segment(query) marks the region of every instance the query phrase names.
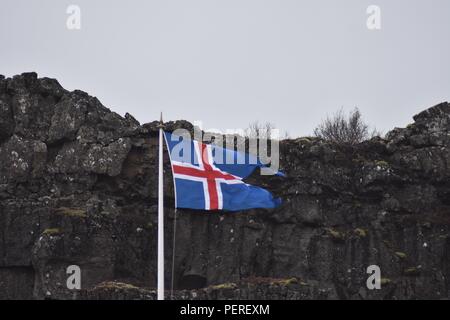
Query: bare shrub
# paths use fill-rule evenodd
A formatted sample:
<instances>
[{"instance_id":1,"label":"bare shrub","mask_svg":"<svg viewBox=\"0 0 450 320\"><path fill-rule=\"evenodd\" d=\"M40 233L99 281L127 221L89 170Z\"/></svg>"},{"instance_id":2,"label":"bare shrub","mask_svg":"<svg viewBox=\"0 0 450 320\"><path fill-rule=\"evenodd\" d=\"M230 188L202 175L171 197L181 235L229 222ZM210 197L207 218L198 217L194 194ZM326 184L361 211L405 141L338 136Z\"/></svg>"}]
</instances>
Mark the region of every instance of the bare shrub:
<instances>
[{"instance_id":1,"label":"bare shrub","mask_svg":"<svg viewBox=\"0 0 450 320\"><path fill-rule=\"evenodd\" d=\"M363 121L362 116L358 108L355 108L346 116L342 109L337 112L331 117L327 117L314 131L315 136L337 144L347 144L354 145L381 134L375 129L371 130L368 124Z\"/></svg>"},{"instance_id":2,"label":"bare shrub","mask_svg":"<svg viewBox=\"0 0 450 320\"><path fill-rule=\"evenodd\" d=\"M245 130L245 135L247 138L254 139L266 139L270 140L272 131L275 127L272 123L268 122L262 124L257 121L250 123L248 128L246 129Z\"/></svg>"}]
</instances>

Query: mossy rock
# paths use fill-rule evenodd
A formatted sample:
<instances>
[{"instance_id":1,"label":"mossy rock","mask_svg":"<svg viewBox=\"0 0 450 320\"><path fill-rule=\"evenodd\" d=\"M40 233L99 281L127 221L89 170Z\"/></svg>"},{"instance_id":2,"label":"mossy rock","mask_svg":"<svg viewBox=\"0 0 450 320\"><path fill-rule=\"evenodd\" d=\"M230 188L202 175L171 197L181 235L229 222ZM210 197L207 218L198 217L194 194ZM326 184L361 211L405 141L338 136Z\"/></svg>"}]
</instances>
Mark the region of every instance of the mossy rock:
<instances>
[{"instance_id":1,"label":"mossy rock","mask_svg":"<svg viewBox=\"0 0 450 320\"><path fill-rule=\"evenodd\" d=\"M293 277L292 278L284 279L276 279L274 280L269 284L274 285L287 286L295 284L299 284L299 280L297 278Z\"/></svg>"},{"instance_id":2,"label":"mossy rock","mask_svg":"<svg viewBox=\"0 0 450 320\"><path fill-rule=\"evenodd\" d=\"M45 229L42 234L44 235L53 236L58 235L62 233L60 229L58 228L47 228L49 229Z\"/></svg>"},{"instance_id":3,"label":"mossy rock","mask_svg":"<svg viewBox=\"0 0 450 320\"><path fill-rule=\"evenodd\" d=\"M384 168L389 167L389 163L383 160L376 160L375 163L377 165Z\"/></svg>"},{"instance_id":4,"label":"mossy rock","mask_svg":"<svg viewBox=\"0 0 450 320\"><path fill-rule=\"evenodd\" d=\"M54 211L58 214L71 217L76 217L83 218L87 217L87 213L86 210L78 209L80 208L76 208L60 207L62 208L58 208Z\"/></svg>"},{"instance_id":5,"label":"mossy rock","mask_svg":"<svg viewBox=\"0 0 450 320\"><path fill-rule=\"evenodd\" d=\"M296 139L297 142L301 144L308 144L312 142L312 139L307 137L303 137Z\"/></svg>"},{"instance_id":6,"label":"mossy rock","mask_svg":"<svg viewBox=\"0 0 450 320\"><path fill-rule=\"evenodd\" d=\"M404 270L404 274L408 276L418 276L420 273L421 272L420 267L411 267L409 268L408 268Z\"/></svg>"},{"instance_id":7,"label":"mossy rock","mask_svg":"<svg viewBox=\"0 0 450 320\"><path fill-rule=\"evenodd\" d=\"M407 258L407 254L403 252L395 252L395 254L398 258L402 259L402 260Z\"/></svg>"},{"instance_id":8,"label":"mossy rock","mask_svg":"<svg viewBox=\"0 0 450 320\"><path fill-rule=\"evenodd\" d=\"M96 286L95 289L109 289L126 290L139 289L139 288L133 285L126 283L114 281L106 281L108 282L104 282Z\"/></svg>"},{"instance_id":9,"label":"mossy rock","mask_svg":"<svg viewBox=\"0 0 450 320\"><path fill-rule=\"evenodd\" d=\"M345 239L345 234L336 230L332 228L327 228L326 230L329 235L330 235L333 240L338 241L344 241Z\"/></svg>"},{"instance_id":10,"label":"mossy rock","mask_svg":"<svg viewBox=\"0 0 450 320\"><path fill-rule=\"evenodd\" d=\"M280 279L280 278L258 277L249 277L251 278L246 278L241 281L244 283L246 283L250 285L259 285L263 284L268 285L289 286L287 285L297 284L303 286L309 286L309 284L301 281L298 278L294 277L288 278L284 278Z\"/></svg>"},{"instance_id":11,"label":"mossy rock","mask_svg":"<svg viewBox=\"0 0 450 320\"><path fill-rule=\"evenodd\" d=\"M221 290L232 289L236 289L237 287L238 286L234 283L223 283L225 284L214 285L210 287L213 290Z\"/></svg>"},{"instance_id":12,"label":"mossy rock","mask_svg":"<svg viewBox=\"0 0 450 320\"><path fill-rule=\"evenodd\" d=\"M354 232L358 237L363 238L367 237L367 232L368 234L367 230L360 228L356 228L354 231Z\"/></svg>"}]
</instances>

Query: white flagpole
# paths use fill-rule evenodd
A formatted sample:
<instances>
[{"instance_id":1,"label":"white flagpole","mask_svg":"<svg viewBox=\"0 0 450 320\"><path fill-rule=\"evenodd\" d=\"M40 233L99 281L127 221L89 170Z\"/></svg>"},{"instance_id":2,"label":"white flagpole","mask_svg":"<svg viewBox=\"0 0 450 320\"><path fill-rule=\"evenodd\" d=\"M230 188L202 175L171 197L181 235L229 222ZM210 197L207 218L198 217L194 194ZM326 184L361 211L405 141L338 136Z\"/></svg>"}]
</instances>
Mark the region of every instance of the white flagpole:
<instances>
[{"instance_id":1,"label":"white flagpole","mask_svg":"<svg viewBox=\"0 0 450 320\"><path fill-rule=\"evenodd\" d=\"M159 300L164 300L164 204L163 181L163 125L162 112L161 115L159 129L159 167L158 190L158 245L157 280L157 287L158 285L157 298Z\"/></svg>"}]
</instances>

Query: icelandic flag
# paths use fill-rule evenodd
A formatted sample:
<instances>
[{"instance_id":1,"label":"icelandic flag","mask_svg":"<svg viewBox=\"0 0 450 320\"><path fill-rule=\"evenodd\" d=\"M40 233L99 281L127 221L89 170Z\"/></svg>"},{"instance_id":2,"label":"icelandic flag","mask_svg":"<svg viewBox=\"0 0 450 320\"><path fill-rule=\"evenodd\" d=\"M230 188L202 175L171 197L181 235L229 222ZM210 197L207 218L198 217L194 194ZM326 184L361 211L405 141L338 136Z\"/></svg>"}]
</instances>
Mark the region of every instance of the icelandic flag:
<instances>
[{"instance_id":1,"label":"icelandic flag","mask_svg":"<svg viewBox=\"0 0 450 320\"><path fill-rule=\"evenodd\" d=\"M281 204L281 199L273 197L269 191L246 183L242 180L250 175L256 168L265 166L254 156L244 153L207 144L165 132L165 138L169 152L175 188L175 207L204 210L216 210L237 211L255 208L274 208ZM276 175L283 175L280 171Z\"/></svg>"}]
</instances>

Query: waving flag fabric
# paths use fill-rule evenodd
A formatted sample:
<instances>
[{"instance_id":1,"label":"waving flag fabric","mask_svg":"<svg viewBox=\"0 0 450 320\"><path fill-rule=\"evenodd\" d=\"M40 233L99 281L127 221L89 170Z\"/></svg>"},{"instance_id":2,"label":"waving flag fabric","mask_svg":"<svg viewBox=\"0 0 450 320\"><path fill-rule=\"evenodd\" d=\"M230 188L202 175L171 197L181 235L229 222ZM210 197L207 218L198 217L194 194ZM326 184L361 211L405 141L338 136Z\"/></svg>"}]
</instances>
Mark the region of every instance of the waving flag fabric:
<instances>
[{"instance_id":1,"label":"waving flag fabric","mask_svg":"<svg viewBox=\"0 0 450 320\"><path fill-rule=\"evenodd\" d=\"M264 166L258 159L248 154L222 148L214 145L210 145L171 134L165 132L165 137L169 152L174 180L175 188L176 207L204 210L217 210L236 211L254 208L275 208L281 203L280 199L274 198L270 192L262 188L245 183L241 180L247 177L258 167Z\"/></svg>"}]
</instances>

